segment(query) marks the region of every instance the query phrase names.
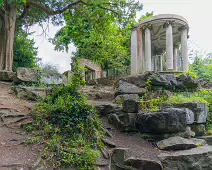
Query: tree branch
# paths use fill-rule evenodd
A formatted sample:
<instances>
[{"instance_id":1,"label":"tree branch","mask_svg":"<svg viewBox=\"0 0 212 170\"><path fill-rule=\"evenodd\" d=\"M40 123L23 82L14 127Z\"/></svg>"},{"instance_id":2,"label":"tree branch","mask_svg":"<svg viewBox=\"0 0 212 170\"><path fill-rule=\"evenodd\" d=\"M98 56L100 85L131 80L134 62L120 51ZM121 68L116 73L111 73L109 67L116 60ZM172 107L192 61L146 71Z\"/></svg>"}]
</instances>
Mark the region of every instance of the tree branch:
<instances>
[{"instance_id":1,"label":"tree branch","mask_svg":"<svg viewBox=\"0 0 212 170\"><path fill-rule=\"evenodd\" d=\"M60 14L64 12L68 9L70 9L74 7L76 5L83 2L81 1L83 0L78 0L72 3L61 9L54 11L49 9L42 4L36 2L32 0L27 0L26 4L30 5L39 9L43 11L47 14L51 15L55 15Z\"/></svg>"},{"instance_id":2,"label":"tree branch","mask_svg":"<svg viewBox=\"0 0 212 170\"><path fill-rule=\"evenodd\" d=\"M0 17L3 18L4 16L4 10L0 8Z\"/></svg>"},{"instance_id":3,"label":"tree branch","mask_svg":"<svg viewBox=\"0 0 212 170\"><path fill-rule=\"evenodd\" d=\"M61 9L59 9L55 11L50 9L46 7L42 4L34 1L32 0L27 0L26 4L29 5L30 5L39 9L43 11L47 14L51 15L55 15L60 14L64 12L69 9L71 9L78 4L80 4L80 3L85 5L88 6L93 6L93 4L87 3L82 0L77 0L74 2L70 4L69 4L65 7ZM116 11L109 8L104 7L100 5L96 5L100 8L114 13L118 15L118 11L117 13ZM109 3L102 3L104 4L108 4L109 6Z\"/></svg>"}]
</instances>

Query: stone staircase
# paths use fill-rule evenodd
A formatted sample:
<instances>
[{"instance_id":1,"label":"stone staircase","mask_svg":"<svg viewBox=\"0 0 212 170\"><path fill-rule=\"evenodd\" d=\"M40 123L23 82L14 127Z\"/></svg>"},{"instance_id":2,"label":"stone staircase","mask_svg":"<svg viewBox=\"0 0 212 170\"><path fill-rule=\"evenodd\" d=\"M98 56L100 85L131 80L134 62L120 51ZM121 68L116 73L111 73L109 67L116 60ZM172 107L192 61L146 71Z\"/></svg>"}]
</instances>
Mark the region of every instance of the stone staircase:
<instances>
[{"instance_id":1,"label":"stone staircase","mask_svg":"<svg viewBox=\"0 0 212 170\"><path fill-rule=\"evenodd\" d=\"M124 78L115 84L115 90L112 86L104 88L104 86L100 87L99 86L97 91L95 86L88 86L84 87L83 92L86 92L89 104L93 105L99 113L102 121L103 129L106 133L105 152L108 154L102 154L102 161L99 169L124 170L191 170L210 170L212 166L212 147L206 143L212 138L208 137L201 137L204 132L205 124L207 117L208 108L204 105L200 103L186 103L173 106L168 106L160 111L152 113L142 113L138 110L140 106L138 101L139 97L145 94L146 90L144 87L143 76L137 76ZM189 87L196 87L199 85L191 85L195 81L190 80ZM96 97L100 92L102 93L101 97ZM200 137L195 139L195 134ZM182 81L180 86L184 87ZM102 95L104 94L111 94L109 95ZM198 138L205 138L206 140Z\"/></svg>"}]
</instances>

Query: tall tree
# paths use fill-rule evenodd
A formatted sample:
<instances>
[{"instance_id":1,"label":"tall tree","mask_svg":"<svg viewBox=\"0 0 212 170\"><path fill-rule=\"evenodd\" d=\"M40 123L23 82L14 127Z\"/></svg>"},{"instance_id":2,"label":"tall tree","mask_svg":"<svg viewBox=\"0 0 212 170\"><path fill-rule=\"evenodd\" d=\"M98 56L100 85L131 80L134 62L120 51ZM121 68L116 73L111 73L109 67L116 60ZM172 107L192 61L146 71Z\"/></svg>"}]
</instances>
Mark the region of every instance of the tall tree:
<instances>
[{"instance_id":1,"label":"tall tree","mask_svg":"<svg viewBox=\"0 0 212 170\"><path fill-rule=\"evenodd\" d=\"M24 67L31 68L36 67L36 63L37 49L35 46L35 43L33 39L29 39L28 36L28 34L20 29L16 32L15 36L14 47L14 54L13 71L15 71L19 67Z\"/></svg>"},{"instance_id":2,"label":"tall tree","mask_svg":"<svg viewBox=\"0 0 212 170\"><path fill-rule=\"evenodd\" d=\"M27 25L31 25L38 22L50 21L54 24L60 24L63 18L63 13L68 11L74 13L79 16L87 15L85 16L89 18L92 17L88 12L94 8L99 8L111 14L112 18L118 18L120 19L128 17L135 14L135 11L142 5L134 0L56 0L58 1L52 0L0 0L0 61L0 70L4 70L11 71L13 63L13 50L14 38L17 22L21 22ZM87 12L83 14L81 13L81 9L85 9L83 8L87 9ZM96 15L100 15L97 12Z\"/></svg>"}]
</instances>

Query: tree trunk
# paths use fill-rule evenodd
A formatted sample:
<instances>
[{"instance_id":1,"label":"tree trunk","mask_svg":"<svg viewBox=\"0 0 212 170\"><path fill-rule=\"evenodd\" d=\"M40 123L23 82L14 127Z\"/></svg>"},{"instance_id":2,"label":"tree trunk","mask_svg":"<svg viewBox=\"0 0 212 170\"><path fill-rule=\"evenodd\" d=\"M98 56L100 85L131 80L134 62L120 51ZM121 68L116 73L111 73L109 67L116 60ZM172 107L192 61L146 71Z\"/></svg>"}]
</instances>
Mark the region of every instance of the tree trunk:
<instances>
[{"instance_id":1,"label":"tree trunk","mask_svg":"<svg viewBox=\"0 0 212 170\"><path fill-rule=\"evenodd\" d=\"M13 61L13 52L14 38L16 22L16 4L6 4L5 7L6 12L5 13L0 19L1 24L0 25L0 70L8 71L12 71Z\"/></svg>"}]
</instances>

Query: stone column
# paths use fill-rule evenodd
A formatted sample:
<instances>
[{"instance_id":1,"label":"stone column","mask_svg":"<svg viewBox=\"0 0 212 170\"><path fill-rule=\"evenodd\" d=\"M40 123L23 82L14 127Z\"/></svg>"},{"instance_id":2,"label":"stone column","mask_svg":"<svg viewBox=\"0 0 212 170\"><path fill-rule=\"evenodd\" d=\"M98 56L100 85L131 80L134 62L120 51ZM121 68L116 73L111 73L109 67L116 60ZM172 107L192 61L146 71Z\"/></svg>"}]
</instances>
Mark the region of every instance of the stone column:
<instances>
[{"instance_id":1,"label":"stone column","mask_svg":"<svg viewBox=\"0 0 212 170\"><path fill-rule=\"evenodd\" d=\"M137 70L137 50L138 52L137 47L137 31L135 30L133 30L131 36L131 75L136 75L138 73Z\"/></svg>"},{"instance_id":2,"label":"stone column","mask_svg":"<svg viewBox=\"0 0 212 170\"><path fill-rule=\"evenodd\" d=\"M163 58L162 60L163 55L159 55L159 60L158 64L159 62L158 67L158 71L161 72L163 71Z\"/></svg>"},{"instance_id":3,"label":"stone column","mask_svg":"<svg viewBox=\"0 0 212 170\"><path fill-rule=\"evenodd\" d=\"M188 29L185 27L184 26L181 30L181 45L182 61L182 71L184 72L188 72L189 68L188 57L188 48L187 43Z\"/></svg>"},{"instance_id":4,"label":"stone column","mask_svg":"<svg viewBox=\"0 0 212 170\"><path fill-rule=\"evenodd\" d=\"M173 71L173 38L172 31L172 27L171 23L167 22L166 25L166 66L167 70L171 71L172 69Z\"/></svg>"},{"instance_id":5,"label":"stone column","mask_svg":"<svg viewBox=\"0 0 212 170\"><path fill-rule=\"evenodd\" d=\"M174 71L178 71L178 49L176 46L174 49L174 56L173 63Z\"/></svg>"},{"instance_id":6,"label":"stone column","mask_svg":"<svg viewBox=\"0 0 212 170\"><path fill-rule=\"evenodd\" d=\"M151 64L152 66L151 59L151 33L149 28L147 27L145 30L145 71L152 71L152 69Z\"/></svg>"}]
</instances>

